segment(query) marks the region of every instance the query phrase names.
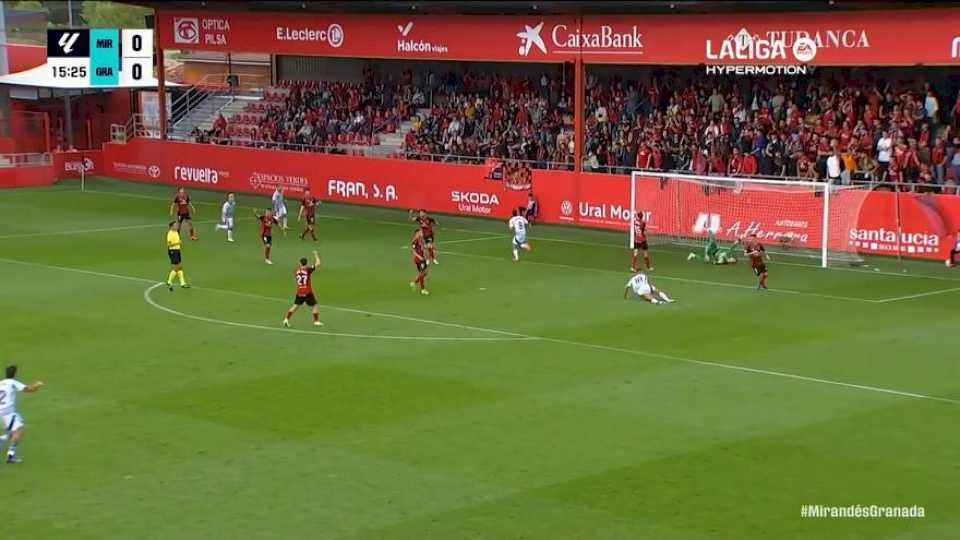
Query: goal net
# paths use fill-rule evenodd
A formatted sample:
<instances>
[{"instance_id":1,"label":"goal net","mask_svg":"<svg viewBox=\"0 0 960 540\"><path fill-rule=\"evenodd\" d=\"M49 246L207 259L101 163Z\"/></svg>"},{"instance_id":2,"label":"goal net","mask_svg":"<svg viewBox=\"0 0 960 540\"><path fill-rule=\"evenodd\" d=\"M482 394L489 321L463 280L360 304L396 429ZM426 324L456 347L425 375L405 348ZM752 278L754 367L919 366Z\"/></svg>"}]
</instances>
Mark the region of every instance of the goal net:
<instances>
[{"instance_id":1,"label":"goal net","mask_svg":"<svg viewBox=\"0 0 960 540\"><path fill-rule=\"evenodd\" d=\"M755 233L769 253L809 259L825 267L831 264L860 265L863 261L854 243L848 240L849 231L856 229L861 207L869 192L867 187L829 185L825 183L782 180L768 180L643 172L637 171L631 175L631 219L636 220L639 211L647 223L647 235L650 242L688 247L700 255L710 232L717 242L728 245ZM631 225L629 243L633 243L634 229Z\"/></svg>"}]
</instances>

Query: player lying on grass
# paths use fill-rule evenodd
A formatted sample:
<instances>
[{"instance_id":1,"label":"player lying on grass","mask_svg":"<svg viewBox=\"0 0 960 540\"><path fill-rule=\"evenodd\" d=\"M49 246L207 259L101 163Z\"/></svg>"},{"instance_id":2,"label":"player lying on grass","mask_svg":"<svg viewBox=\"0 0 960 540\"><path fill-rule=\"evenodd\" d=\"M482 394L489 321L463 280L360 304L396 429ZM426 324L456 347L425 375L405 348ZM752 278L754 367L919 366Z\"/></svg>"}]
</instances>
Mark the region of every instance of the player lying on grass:
<instances>
[{"instance_id":1,"label":"player lying on grass","mask_svg":"<svg viewBox=\"0 0 960 540\"><path fill-rule=\"evenodd\" d=\"M294 315L301 305L306 304L311 308L314 326L323 326L323 323L319 321L318 306L312 287L312 275L321 263L321 259L316 251L313 251L314 261L314 265L308 265L308 258L301 258L299 262L300 263L295 272L296 292L294 303L288 310L282 322L283 326L290 327L290 318Z\"/></svg>"},{"instance_id":2,"label":"player lying on grass","mask_svg":"<svg viewBox=\"0 0 960 540\"><path fill-rule=\"evenodd\" d=\"M233 234L234 226L234 216L236 205L235 195L232 193L228 193L227 199L222 206L221 217L221 222L215 226L215 230L227 230L227 242L234 242Z\"/></svg>"},{"instance_id":3,"label":"player lying on grass","mask_svg":"<svg viewBox=\"0 0 960 540\"><path fill-rule=\"evenodd\" d=\"M191 240L197 240L192 219L192 214L196 214L196 210L191 201L184 188L180 186L171 204L169 213L172 218L176 209L178 223L182 226L185 221L188 223Z\"/></svg>"},{"instance_id":4,"label":"player lying on grass","mask_svg":"<svg viewBox=\"0 0 960 540\"><path fill-rule=\"evenodd\" d=\"M631 291L638 297L654 304L671 303L675 301L669 297L662 291L654 287L644 272L638 272L628 281L624 289L624 299L628 298Z\"/></svg>"},{"instance_id":5,"label":"player lying on grass","mask_svg":"<svg viewBox=\"0 0 960 540\"><path fill-rule=\"evenodd\" d=\"M182 255L181 251L182 245L181 237L179 233L180 225L177 221L171 221L168 226L168 230L166 236L166 243L171 270L166 281L166 285L170 291L174 291L173 284L173 280L178 277L181 288L190 288L186 282L182 264Z\"/></svg>"},{"instance_id":6,"label":"player lying on grass","mask_svg":"<svg viewBox=\"0 0 960 540\"><path fill-rule=\"evenodd\" d=\"M741 243L739 239L726 248L719 245L714 236L712 231L708 231L707 242L704 248L704 253L702 259L704 262L718 265L731 264L735 264L737 260L735 255L737 246ZM696 253L692 252L688 255L687 260L693 260L698 258Z\"/></svg>"},{"instance_id":7,"label":"player lying on grass","mask_svg":"<svg viewBox=\"0 0 960 540\"><path fill-rule=\"evenodd\" d=\"M521 207L513 210L513 215L508 224L509 228L513 234L512 246L513 262L519 261L519 250L522 249L529 252L532 248L527 239L527 228L529 223L523 214L525 210Z\"/></svg>"},{"instance_id":8,"label":"player lying on grass","mask_svg":"<svg viewBox=\"0 0 960 540\"><path fill-rule=\"evenodd\" d=\"M22 436L23 428L25 424L22 417L16 409L16 401L17 393L22 392L32 393L37 391L45 384L39 381L32 384L24 384L16 379L17 365L6 366L4 379L0 381L0 420L3 424L0 428L0 445L10 439L10 445L7 451L6 463L19 463L20 461L17 457L17 447Z\"/></svg>"},{"instance_id":9,"label":"player lying on grass","mask_svg":"<svg viewBox=\"0 0 960 540\"><path fill-rule=\"evenodd\" d=\"M426 210L422 209L415 213L414 210L410 210L410 214L411 220L417 223L423 234L424 241L427 251L427 262L435 265L439 264L436 255L434 243L434 226L438 224L434 218L427 215Z\"/></svg>"},{"instance_id":10,"label":"player lying on grass","mask_svg":"<svg viewBox=\"0 0 960 540\"><path fill-rule=\"evenodd\" d=\"M762 244L754 233L749 235L745 243L744 250L744 254L750 258L752 268L755 274L758 278L758 290L767 290L766 279L768 274L767 267L765 263L769 258Z\"/></svg>"},{"instance_id":11,"label":"player lying on grass","mask_svg":"<svg viewBox=\"0 0 960 540\"><path fill-rule=\"evenodd\" d=\"M417 270L414 280L410 282L411 288L419 287L419 290L422 295L429 295L429 291L426 288L425 281L428 265L425 250L425 241L422 228L417 228L413 236L411 243L411 249L413 262Z\"/></svg>"}]
</instances>

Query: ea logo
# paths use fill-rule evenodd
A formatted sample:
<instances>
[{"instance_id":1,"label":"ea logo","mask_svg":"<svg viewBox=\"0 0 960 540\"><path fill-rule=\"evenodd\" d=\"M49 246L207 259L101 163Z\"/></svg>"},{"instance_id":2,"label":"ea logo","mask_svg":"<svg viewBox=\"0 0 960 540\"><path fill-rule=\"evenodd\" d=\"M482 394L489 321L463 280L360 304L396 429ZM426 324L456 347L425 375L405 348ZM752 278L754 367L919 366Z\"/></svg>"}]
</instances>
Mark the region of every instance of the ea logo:
<instances>
[{"instance_id":1,"label":"ea logo","mask_svg":"<svg viewBox=\"0 0 960 540\"><path fill-rule=\"evenodd\" d=\"M328 42L331 47L336 48L340 47L343 43L344 37L344 32L342 28L339 24L333 23L328 28Z\"/></svg>"},{"instance_id":2,"label":"ea logo","mask_svg":"<svg viewBox=\"0 0 960 540\"><path fill-rule=\"evenodd\" d=\"M148 175L152 178L158 178L160 175L160 167L156 165L152 165L147 169Z\"/></svg>"},{"instance_id":3,"label":"ea logo","mask_svg":"<svg viewBox=\"0 0 960 540\"><path fill-rule=\"evenodd\" d=\"M795 41L792 48L794 56L797 61L806 63L812 61L816 55L817 51L817 45L811 38L801 37Z\"/></svg>"},{"instance_id":4,"label":"ea logo","mask_svg":"<svg viewBox=\"0 0 960 540\"><path fill-rule=\"evenodd\" d=\"M568 217L573 215L573 206L572 202L568 200L564 200L561 204L561 214Z\"/></svg>"}]
</instances>

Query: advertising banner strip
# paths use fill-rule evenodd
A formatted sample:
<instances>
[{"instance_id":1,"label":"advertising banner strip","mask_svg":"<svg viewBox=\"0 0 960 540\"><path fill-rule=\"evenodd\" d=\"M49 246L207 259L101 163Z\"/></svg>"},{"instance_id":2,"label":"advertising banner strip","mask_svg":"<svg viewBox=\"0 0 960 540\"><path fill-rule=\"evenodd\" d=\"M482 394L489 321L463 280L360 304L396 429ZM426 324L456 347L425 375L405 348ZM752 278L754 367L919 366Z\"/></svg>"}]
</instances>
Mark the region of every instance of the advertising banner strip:
<instances>
[{"instance_id":1,"label":"advertising banner strip","mask_svg":"<svg viewBox=\"0 0 960 540\"><path fill-rule=\"evenodd\" d=\"M960 8L932 9L693 15L584 16L582 20L576 17L497 16L423 16L179 11L161 10L157 23L157 36L163 48L351 57L522 62L564 62L582 57L585 62L600 63L677 65L924 65L950 65L960 62Z\"/></svg>"},{"instance_id":2,"label":"advertising banner strip","mask_svg":"<svg viewBox=\"0 0 960 540\"><path fill-rule=\"evenodd\" d=\"M509 184L492 176L490 167L244 148L137 138L125 144L106 144L101 163L92 165L108 176L153 183L267 195L280 185L295 199L308 187L323 200L407 209L423 208L436 212L507 220L513 209L526 203L528 191L512 189ZM691 237L706 236L702 217L710 216L720 238L727 239L754 231L771 244L788 236L795 247L819 248L823 202L812 191L791 196L788 206L783 204L781 192L759 190L708 195L694 183L667 181L664 189L681 191L682 208L674 204L678 197L664 196L659 182L639 182L637 199L652 231L665 235ZM831 215L850 217L831 221L830 250L893 255L902 247L904 256L943 260L949 252L954 232L960 227L960 196L906 193L899 195L903 230L898 234L895 193L856 191L831 199ZM530 189L539 202L541 222L626 231L630 220L630 182L628 176L560 171L533 170Z\"/></svg>"}]
</instances>

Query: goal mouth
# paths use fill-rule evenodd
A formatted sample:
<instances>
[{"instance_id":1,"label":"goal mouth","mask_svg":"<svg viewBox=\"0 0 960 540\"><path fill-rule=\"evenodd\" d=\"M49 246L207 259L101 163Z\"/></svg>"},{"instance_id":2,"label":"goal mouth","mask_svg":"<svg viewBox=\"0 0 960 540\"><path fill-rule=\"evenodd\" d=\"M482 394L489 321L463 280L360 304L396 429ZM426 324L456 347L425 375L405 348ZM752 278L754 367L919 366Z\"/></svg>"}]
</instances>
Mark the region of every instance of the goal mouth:
<instances>
[{"instance_id":1,"label":"goal mouth","mask_svg":"<svg viewBox=\"0 0 960 540\"><path fill-rule=\"evenodd\" d=\"M820 182L689 175L678 173L656 173L635 171L630 178L631 219L636 221L638 213L646 220L650 243L706 250L709 241L726 248L754 235L771 255L789 257L823 266L843 264L857 266L864 265L864 259L854 243L846 241L850 231L856 229L861 208L870 188L864 186L833 185ZM633 244L634 227L630 224L629 241Z\"/></svg>"}]
</instances>

